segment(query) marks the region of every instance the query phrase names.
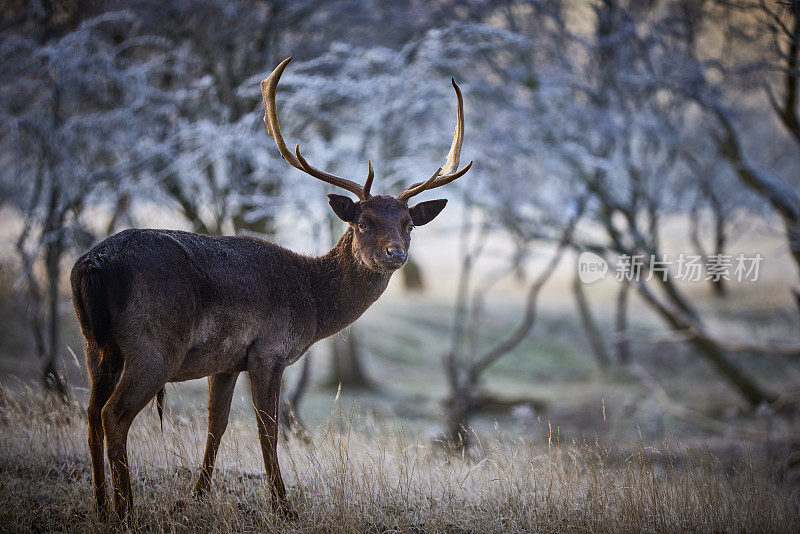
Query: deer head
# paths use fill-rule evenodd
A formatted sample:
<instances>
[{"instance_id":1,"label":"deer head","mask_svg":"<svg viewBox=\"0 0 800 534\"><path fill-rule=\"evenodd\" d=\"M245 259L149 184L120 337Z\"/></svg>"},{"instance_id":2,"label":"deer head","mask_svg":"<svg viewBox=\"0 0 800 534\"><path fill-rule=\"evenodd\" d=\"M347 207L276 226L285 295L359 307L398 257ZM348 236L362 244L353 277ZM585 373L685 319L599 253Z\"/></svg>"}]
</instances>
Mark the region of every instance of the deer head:
<instances>
[{"instance_id":1,"label":"deer head","mask_svg":"<svg viewBox=\"0 0 800 534\"><path fill-rule=\"evenodd\" d=\"M353 234L353 252L357 259L370 270L378 272L393 272L405 263L414 227L426 224L435 218L445 207L447 200L441 199L422 202L408 207L408 200L424 191L445 185L464 175L473 166L471 162L458 171L464 128L462 93L454 79L450 78L457 97L457 121L450 150L443 165L426 181L414 183L401 191L397 196L381 195L372 196L370 192L374 176L372 164L368 161L368 175L363 187L354 181L327 173L310 165L302 155L297 144L294 152L288 149L281 133L278 121L275 97L279 80L291 57L281 62L265 81L260 82L265 110L264 120L267 125L269 135L274 139L283 158L292 166L318 179L351 192L358 197L357 202L347 196L332 194L328 195L330 205L337 216L348 224Z\"/></svg>"}]
</instances>

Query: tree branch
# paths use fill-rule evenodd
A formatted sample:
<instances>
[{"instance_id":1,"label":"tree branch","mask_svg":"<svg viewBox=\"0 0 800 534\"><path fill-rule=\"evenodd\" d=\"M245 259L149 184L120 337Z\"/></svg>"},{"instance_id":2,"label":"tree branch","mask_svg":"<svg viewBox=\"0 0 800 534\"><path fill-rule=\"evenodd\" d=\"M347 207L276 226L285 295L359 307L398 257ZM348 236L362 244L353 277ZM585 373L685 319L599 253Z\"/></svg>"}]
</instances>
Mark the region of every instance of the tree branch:
<instances>
[{"instance_id":1,"label":"tree branch","mask_svg":"<svg viewBox=\"0 0 800 534\"><path fill-rule=\"evenodd\" d=\"M522 320L515 330L505 339L483 354L469 369L470 382L475 383L481 374L501 357L518 346L524 339L535 324L538 296L542 288L554 272L572 238L575 228L583 213L586 198L581 198L575 213L568 223L557 246L556 250L546 267L532 283L528 290L527 294L525 311Z\"/></svg>"}]
</instances>

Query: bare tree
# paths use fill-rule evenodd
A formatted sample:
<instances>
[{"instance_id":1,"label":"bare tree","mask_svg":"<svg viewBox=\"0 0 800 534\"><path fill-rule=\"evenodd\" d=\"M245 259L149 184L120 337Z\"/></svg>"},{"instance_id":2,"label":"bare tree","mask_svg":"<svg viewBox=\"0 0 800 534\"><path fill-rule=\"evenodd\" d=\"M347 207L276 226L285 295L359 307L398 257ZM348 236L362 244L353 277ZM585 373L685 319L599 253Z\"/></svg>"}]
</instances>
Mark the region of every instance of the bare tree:
<instances>
[{"instance_id":1,"label":"bare tree","mask_svg":"<svg viewBox=\"0 0 800 534\"><path fill-rule=\"evenodd\" d=\"M730 165L742 186L764 200L782 220L789 251L800 271L800 197L796 173L781 167L780 163L769 156L769 147L746 148L747 138L746 132L758 118L747 117L748 107L742 104L741 93L755 96L763 103L756 116L763 116L761 110L768 104L786 136L778 136L779 132L770 132L779 144L792 143L795 150L800 146L800 123L798 119L798 51L800 47L800 3L795 0L784 2L754 0L744 2L702 3L677 18L689 37L687 47L698 67L694 83L679 89L690 97L696 99L718 123L719 129L715 136L719 151ZM709 55L707 50L699 50L695 36L719 31L718 27L710 25L713 20L724 25L725 46L704 62L696 58ZM800 307L800 294L796 288L795 294Z\"/></svg>"},{"instance_id":2,"label":"bare tree","mask_svg":"<svg viewBox=\"0 0 800 534\"><path fill-rule=\"evenodd\" d=\"M570 242L584 207L580 205L565 222L559 237L555 240L555 250L541 269L526 286L524 308L517 325L509 334L482 350L478 348L477 339L481 331L480 326L483 319L482 304L486 291L492 288L500 276L496 272L477 287L474 282L474 266L486 248L491 223L485 220L477 224L473 220L475 207L470 200L466 198L464 221L461 228L462 258L455 303L451 346L443 356L443 363L449 391L446 401L446 415L445 440L460 449L469 445L469 420L488 403L496 403L497 399L481 390L481 381L489 368L515 349L526 339L536 323L538 298L542 289L554 272ZM506 399L508 405L533 403L534 399ZM511 262L511 270L518 266Z\"/></svg>"},{"instance_id":3,"label":"bare tree","mask_svg":"<svg viewBox=\"0 0 800 534\"><path fill-rule=\"evenodd\" d=\"M603 372L608 372L612 362L601 330L591 310L590 304L585 294L584 285L579 276L580 273L579 266L576 262L572 287L580 320L591 349L597 361L598 365ZM618 305L618 320L620 316ZM623 315L625 309L623 305ZM617 327L619 331L619 325Z\"/></svg>"},{"instance_id":4,"label":"bare tree","mask_svg":"<svg viewBox=\"0 0 800 534\"><path fill-rule=\"evenodd\" d=\"M591 90L607 97L587 100L589 105L579 110L584 116L605 117L605 124L619 124L619 127L606 127L602 138L584 138L586 142L575 150L562 150L568 162L573 165L575 176L593 193L594 218L605 229L612 253L628 257L664 258L659 236L659 222L663 215L680 206L680 198L670 194L665 185L680 175L679 165L686 128L685 102L681 99L659 99L657 80L669 81L674 75L681 79L692 66L690 48L686 42L672 37L661 29L669 20L661 21L656 11L650 12L646 8L609 1L598 7L597 52L599 58L597 76L581 71L581 81L590 83ZM660 286L662 297L657 297L643 280L636 279L635 285L647 303L653 307L673 329L685 328L688 319L695 324L702 324L702 319L692 303L677 287L671 269L665 269L656 276L651 272L647 277ZM705 358L753 405L775 399L774 395L766 391L736 365L719 343L707 336L697 336L690 340L696 351ZM634 119L623 122L613 120L623 114ZM609 40L615 43L612 50L603 45ZM632 29L640 27L651 30L639 32ZM644 19L648 24L637 25Z\"/></svg>"},{"instance_id":5,"label":"bare tree","mask_svg":"<svg viewBox=\"0 0 800 534\"><path fill-rule=\"evenodd\" d=\"M563 176L561 190L588 191L587 220L605 231L605 241L572 240L579 250L607 250L614 255L664 258L664 250L660 238L661 220L670 213L686 213L687 176L686 152L693 152L689 134L698 131L708 132L707 122L692 109L693 99L685 97L697 83L693 77L701 71L674 3L642 3L607 0L594 6L597 23L591 35L583 28L573 28L559 11L532 3L530 13L551 21L552 40L545 37L548 27L538 32L527 42L549 52L548 57L522 55L526 43L509 39L503 44L505 56L495 55L491 63L504 67L508 57L526 77L505 79L528 89L530 106L537 111L531 143L544 157L526 164ZM700 332L707 333L694 303L674 283L674 270L667 269L662 277L643 271L660 290L658 297L646 286L636 285L640 294L655 297L643 299L674 329L684 328L688 317ZM753 405L776 398L736 365L721 343L707 335L696 335L689 340L697 353L709 361L720 374ZM618 329L624 328L627 293L622 292L618 309ZM524 29L530 23L518 16L515 22ZM516 120L523 120L525 109L519 109ZM502 174L508 183L509 171ZM626 339L622 331L617 340ZM580 56L593 61L579 61Z\"/></svg>"},{"instance_id":6,"label":"bare tree","mask_svg":"<svg viewBox=\"0 0 800 534\"><path fill-rule=\"evenodd\" d=\"M100 191L112 199L126 178L148 163L149 153L139 149L143 133L170 104L153 99L157 90L147 82L154 64L142 59L159 55L162 43L156 39L125 33L124 28L131 23L130 13L109 13L80 23L75 30L41 44L23 35L11 33L4 35L1 45L3 90L0 102L0 157L7 171L4 175L4 188L25 222L16 242L16 249L22 265L22 284L37 352L41 359L42 382L47 390L66 395L66 386L57 368L62 348L60 342L60 281L65 254L75 246L84 247L92 242L94 229L82 216L87 200Z\"/></svg>"}]
</instances>

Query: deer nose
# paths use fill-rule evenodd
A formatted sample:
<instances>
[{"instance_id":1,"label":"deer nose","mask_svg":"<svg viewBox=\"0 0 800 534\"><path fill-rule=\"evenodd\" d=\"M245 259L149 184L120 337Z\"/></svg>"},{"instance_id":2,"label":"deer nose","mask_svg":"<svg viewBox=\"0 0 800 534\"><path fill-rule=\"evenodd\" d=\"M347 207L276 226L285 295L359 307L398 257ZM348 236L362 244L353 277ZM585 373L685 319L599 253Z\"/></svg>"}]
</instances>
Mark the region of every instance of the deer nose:
<instances>
[{"instance_id":1,"label":"deer nose","mask_svg":"<svg viewBox=\"0 0 800 534\"><path fill-rule=\"evenodd\" d=\"M385 250L386 255L388 259L395 261L405 261L406 257L406 251L401 247L394 245L389 245Z\"/></svg>"}]
</instances>

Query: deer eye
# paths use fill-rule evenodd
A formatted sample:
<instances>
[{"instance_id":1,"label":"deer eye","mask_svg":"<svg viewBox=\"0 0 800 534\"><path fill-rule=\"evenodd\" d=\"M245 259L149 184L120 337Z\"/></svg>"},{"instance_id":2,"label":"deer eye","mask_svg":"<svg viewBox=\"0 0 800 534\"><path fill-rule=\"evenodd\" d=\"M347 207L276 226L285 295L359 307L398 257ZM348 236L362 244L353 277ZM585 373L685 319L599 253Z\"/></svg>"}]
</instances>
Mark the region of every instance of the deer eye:
<instances>
[{"instance_id":1,"label":"deer eye","mask_svg":"<svg viewBox=\"0 0 800 534\"><path fill-rule=\"evenodd\" d=\"M410 223L406 226L406 232L410 232L409 233L414 229L414 225Z\"/></svg>"}]
</instances>

